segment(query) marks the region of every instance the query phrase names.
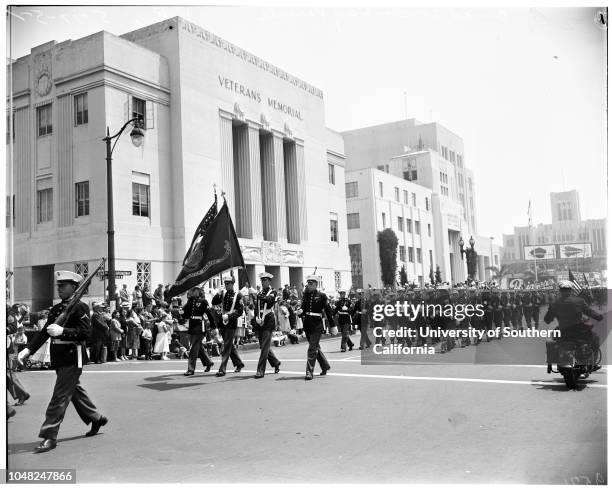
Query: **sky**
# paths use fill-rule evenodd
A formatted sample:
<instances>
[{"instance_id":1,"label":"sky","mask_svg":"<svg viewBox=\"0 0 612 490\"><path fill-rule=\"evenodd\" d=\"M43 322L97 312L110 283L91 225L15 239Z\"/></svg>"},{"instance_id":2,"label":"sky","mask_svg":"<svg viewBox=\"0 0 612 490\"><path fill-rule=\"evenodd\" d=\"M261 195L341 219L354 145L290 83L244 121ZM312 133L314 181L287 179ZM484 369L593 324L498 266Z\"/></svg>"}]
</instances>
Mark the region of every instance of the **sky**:
<instances>
[{"instance_id":1,"label":"sky","mask_svg":"<svg viewBox=\"0 0 612 490\"><path fill-rule=\"evenodd\" d=\"M551 223L550 192L577 189L580 195L582 219L607 217L607 32L597 21L598 8L484 8L315 7L161 6L42 6L13 8L8 17L9 54L13 58L27 55L32 47L54 40L76 39L103 30L117 35L179 15L323 90L327 126L337 132L414 117L421 122L437 121L464 139L465 164L475 172L478 231L480 236L493 236L500 245L502 233L511 233L514 226L527 226L527 206L531 199L534 223Z\"/></svg>"}]
</instances>

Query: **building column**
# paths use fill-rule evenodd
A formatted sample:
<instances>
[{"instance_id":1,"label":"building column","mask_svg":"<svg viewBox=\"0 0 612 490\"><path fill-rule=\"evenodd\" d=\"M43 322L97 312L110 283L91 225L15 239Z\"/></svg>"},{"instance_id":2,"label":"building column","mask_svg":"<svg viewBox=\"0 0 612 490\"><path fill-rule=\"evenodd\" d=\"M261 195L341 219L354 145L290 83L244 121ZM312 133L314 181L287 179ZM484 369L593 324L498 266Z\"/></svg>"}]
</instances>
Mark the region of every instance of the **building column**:
<instances>
[{"instance_id":1,"label":"building column","mask_svg":"<svg viewBox=\"0 0 612 490\"><path fill-rule=\"evenodd\" d=\"M295 144L296 150L297 176L298 195L299 229L301 241L306 241L308 238L307 228L306 185L305 169L304 148L303 143L301 142Z\"/></svg>"},{"instance_id":2,"label":"building column","mask_svg":"<svg viewBox=\"0 0 612 490\"><path fill-rule=\"evenodd\" d=\"M280 266L280 287L284 287L285 284L290 284L290 278L289 267L287 266Z\"/></svg>"},{"instance_id":3,"label":"building column","mask_svg":"<svg viewBox=\"0 0 612 490\"><path fill-rule=\"evenodd\" d=\"M273 132L273 163L275 187L275 195L271 196L276 206L273 218L276 223L277 241L282 242L287 242L287 224L285 192L285 179L283 139L281 134Z\"/></svg>"},{"instance_id":4,"label":"building column","mask_svg":"<svg viewBox=\"0 0 612 490\"><path fill-rule=\"evenodd\" d=\"M220 113L220 138L221 160L221 172L222 176L221 185L221 190L224 191L229 211L234 220L236 216L235 211L234 172L233 149L232 121L231 116Z\"/></svg>"},{"instance_id":5,"label":"building column","mask_svg":"<svg viewBox=\"0 0 612 490\"><path fill-rule=\"evenodd\" d=\"M70 95L58 96L57 104L58 110L57 147L57 159L58 165L57 182L58 226L61 227L71 226L73 222L74 210L74 191L72 157L72 127L73 129L72 98Z\"/></svg>"},{"instance_id":6,"label":"building column","mask_svg":"<svg viewBox=\"0 0 612 490\"><path fill-rule=\"evenodd\" d=\"M270 241L278 241L278 235L277 218L278 209L276 197L275 158L274 152L275 148L272 135L268 133L263 133L260 135L261 165L261 184L263 215L263 239Z\"/></svg>"},{"instance_id":7,"label":"building column","mask_svg":"<svg viewBox=\"0 0 612 490\"><path fill-rule=\"evenodd\" d=\"M13 150L13 175L14 183L13 187L15 196L15 207L13 211L15 214L15 233L28 233L31 231L32 219L34 215L32 210L36 210L36 194L34 188L34 180L35 171L33 168L33 162L29 136L32 132L28 108L21 108L15 111L15 131L14 135L15 139Z\"/></svg>"},{"instance_id":8,"label":"building column","mask_svg":"<svg viewBox=\"0 0 612 490\"><path fill-rule=\"evenodd\" d=\"M251 226L251 238L258 240L263 240L262 203L262 177L261 172L259 126L248 122L248 136L249 176L248 180L250 188L250 202Z\"/></svg>"},{"instance_id":9,"label":"building column","mask_svg":"<svg viewBox=\"0 0 612 490\"><path fill-rule=\"evenodd\" d=\"M286 212L287 239L289 243L300 244L300 219L298 185L298 172L297 165L296 146L294 142L284 142L283 145L285 180Z\"/></svg>"},{"instance_id":10,"label":"building column","mask_svg":"<svg viewBox=\"0 0 612 490\"><path fill-rule=\"evenodd\" d=\"M239 237L248 238L252 238L252 234L251 195L249 155L249 140L248 129L246 125L233 126L233 151L234 187L236 207L236 232Z\"/></svg>"}]
</instances>

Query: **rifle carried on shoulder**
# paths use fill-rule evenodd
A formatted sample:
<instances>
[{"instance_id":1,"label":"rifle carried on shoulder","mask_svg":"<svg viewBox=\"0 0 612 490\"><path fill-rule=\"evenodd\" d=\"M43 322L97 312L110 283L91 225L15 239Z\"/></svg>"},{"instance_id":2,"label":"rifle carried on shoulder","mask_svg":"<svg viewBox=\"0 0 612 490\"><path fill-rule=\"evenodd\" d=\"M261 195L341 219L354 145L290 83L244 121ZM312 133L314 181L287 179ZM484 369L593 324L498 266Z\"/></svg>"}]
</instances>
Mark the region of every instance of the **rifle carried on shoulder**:
<instances>
[{"instance_id":1,"label":"rifle carried on shoulder","mask_svg":"<svg viewBox=\"0 0 612 490\"><path fill-rule=\"evenodd\" d=\"M94 277L104 265L106 261L102 260L98 267L90 274L81 283L70 300L65 310L61 314L53 323L58 325L63 326L63 325L85 293Z\"/></svg>"}]
</instances>

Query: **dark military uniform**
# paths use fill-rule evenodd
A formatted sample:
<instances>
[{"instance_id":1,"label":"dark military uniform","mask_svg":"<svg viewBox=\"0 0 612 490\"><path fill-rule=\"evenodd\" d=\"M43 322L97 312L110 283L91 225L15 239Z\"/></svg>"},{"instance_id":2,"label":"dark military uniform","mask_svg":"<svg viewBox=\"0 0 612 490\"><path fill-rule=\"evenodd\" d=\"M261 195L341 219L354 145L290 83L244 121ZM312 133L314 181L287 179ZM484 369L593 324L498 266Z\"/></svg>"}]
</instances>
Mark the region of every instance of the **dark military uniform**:
<instances>
[{"instance_id":1,"label":"dark military uniform","mask_svg":"<svg viewBox=\"0 0 612 490\"><path fill-rule=\"evenodd\" d=\"M501 299L500 301L502 309L502 312L504 327L509 329L510 327L512 314L511 309L508 293L504 291L501 295Z\"/></svg>"},{"instance_id":2,"label":"dark military uniform","mask_svg":"<svg viewBox=\"0 0 612 490\"><path fill-rule=\"evenodd\" d=\"M238 318L242 316L244 312L243 299L241 292L231 291L222 291L216 295L212 300L212 305L221 305L221 315L228 315L228 320L227 325L223 323L222 318L219 319L219 326L221 334L223 338L223 351L221 354L222 360L217 374L224 374L229 359L231 358L233 364L236 369L242 369L244 364L238 354L234 341Z\"/></svg>"},{"instance_id":3,"label":"dark military uniform","mask_svg":"<svg viewBox=\"0 0 612 490\"><path fill-rule=\"evenodd\" d=\"M522 312L521 299L519 293L512 293L511 300L511 319L512 325L514 329L522 329Z\"/></svg>"},{"instance_id":4,"label":"dark military uniform","mask_svg":"<svg viewBox=\"0 0 612 490\"><path fill-rule=\"evenodd\" d=\"M534 325L537 330L539 324L540 308L541 298L540 294L535 291L531 293L531 300L532 304L531 311L531 316L534 322Z\"/></svg>"},{"instance_id":5,"label":"dark military uniform","mask_svg":"<svg viewBox=\"0 0 612 490\"><path fill-rule=\"evenodd\" d=\"M345 298L340 298L336 303L332 313L337 316L338 320L338 325L342 335L341 344L341 351L345 353L348 344L349 350L353 349L354 345L349 335L351 328L351 318L353 311L350 299Z\"/></svg>"},{"instance_id":6,"label":"dark military uniform","mask_svg":"<svg viewBox=\"0 0 612 490\"><path fill-rule=\"evenodd\" d=\"M355 322L360 330L360 345L359 349L368 348L371 346L371 341L367 333L368 329L368 324L369 320L367 311L368 305L363 297L360 296L355 303L354 308L354 313L356 320Z\"/></svg>"},{"instance_id":7,"label":"dark military uniform","mask_svg":"<svg viewBox=\"0 0 612 490\"><path fill-rule=\"evenodd\" d=\"M190 297L183 309L183 316L188 322L188 332L190 336L190 348L188 362L188 373L194 373L197 360L199 357L203 365L207 369L214 364L203 345L202 341L205 335L205 317L209 319L210 324L214 325L214 318L211 313L207 300L203 297L198 298Z\"/></svg>"},{"instance_id":8,"label":"dark military uniform","mask_svg":"<svg viewBox=\"0 0 612 490\"><path fill-rule=\"evenodd\" d=\"M325 314L330 326L334 324L332 313L326 294L317 290L312 291L306 290L303 295L301 307L302 311L301 316L303 319L304 329L309 345L307 353L306 376L312 378L316 360L324 371L330 370L330 366L320 347L320 338L323 332L323 315Z\"/></svg>"},{"instance_id":9,"label":"dark military uniform","mask_svg":"<svg viewBox=\"0 0 612 490\"><path fill-rule=\"evenodd\" d=\"M50 346L51 367L55 369L57 376L52 397L49 403L39 435L43 439L57 439L60 425L63 420L68 404L72 402L78 414L86 425L100 420L102 416L98 411L79 381L83 365L87 363L87 355L84 342L89 338L91 331L89 307L83 302L78 302L64 324L62 336L52 337ZM65 300L51 308L46 326L28 343L27 347L33 355L50 337L45 328L54 323L67 307L69 300Z\"/></svg>"},{"instance_id":10,"label":"dark military uniform","mask_svg":"<svg viewBox=\"0 0 612 490\"><path fill-rule=\"evenodd\" d=\"M503 310L500 298L499 293L496 292L492 294L491 301L491 305L493 312L493 318L494 324L496 329L501 329L503 320Z\"/></svg>"},{"instance_id":11,"label":"dark military uniform","mask_svg":"<svg viewBox=\"0 0 612 490\"><path fill-rule=\"evenodd\" d=\"M526 326L528 329L531 328L532 310L532 306L533 306L530 292L526 292L522 294L521 300L522 308L523 315L525 319Z\"/></svg>"},{"instance_id":12,"label":"dark military uniform","mask_svg":"<svg viewBox=\"0 0 612 490\"><path fill-rule=\"evenodd\" d=\"M264 376L266 367L266 361L268 361L272 367L277 368L280 366L280 362L270 347L272 334L276 327L276 322L273 310L276 300L276 292L273 288L269 287L260 291L257 296L255 302L255 316L252 321L253 330L256 332L261 350L257 368L256 377Z\"/></svg>"}]
</instances>

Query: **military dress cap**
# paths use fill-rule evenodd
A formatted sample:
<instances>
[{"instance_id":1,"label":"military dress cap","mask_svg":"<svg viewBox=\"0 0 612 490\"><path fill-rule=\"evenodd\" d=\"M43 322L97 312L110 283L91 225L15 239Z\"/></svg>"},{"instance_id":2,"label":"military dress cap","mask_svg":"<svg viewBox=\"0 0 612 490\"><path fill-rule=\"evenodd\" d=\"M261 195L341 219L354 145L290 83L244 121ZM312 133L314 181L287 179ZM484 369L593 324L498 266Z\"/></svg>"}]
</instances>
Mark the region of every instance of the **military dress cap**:
<instances>
[{"instance_id":1,"label":"military dress cap","mask_svg":"<svg viewBox=\"0 0 612 490\"><path fill-rule=\"evenodd\" d=\"M341 289L343 288L339 289L338 288L338 293L340 294L344 294L342 293L346 294L347 290L346 292L346 289Z\"/></svg>"},{"instance_id":2,"label":"military dress cap","mask_svg":"<svg viewBox=\"0 0 612 490\"><path fill-rule=\"evenodd\" d=\"M56 271L55 274L56 278L56 282L67 282L80 283L84 278L80 275L70 271Z\"/></svg>"},{"instance_id":3,"label":"military dress cap","mask_svg":"<svg viewBox=\"0 0 612 490\"><path fill-rule=\"evenodd\" d=\"M227 274L225 275L224 275L222 279L224 283L226 282L230 282L234 283L235 281L235 280L231 275Z\"/></svg>"},{"instance_id":4,"label":"military dress cap","mask_svg":"<svg viewBox=\"0 0 612 490\"><path fill-rule=\"evenodd\" d=\"M572 289L573 287L572 283L568 280L562 280L558 282L558 288L561 289Z\"/></svg>"},{"instance_id":5,"label":"military dress cap","mask_svg":"<svg viewBox=\"0 0 612 490\"><path fill-rule=\"evenodd\" d=\"M262 272L264 273L260 273L259 276L260 279L272 279L274 277L271 273L267 272Z\"/></svg>"},{"instance_id":6,"label":"military dress cap","mask_svg":"<svg viewBox=\"0 0 612 490\"><path fill-rule=\"evenodd\" d=\"M308 277L307 275L306 281L309 282L313 281L318 283L319 278L318 277L318 276L313 275L309 275Z\"/></svg>"},{"instance_id":7,"label":"military dress cap","mask_svg":"<svg viewBox=\"0 0 612 490\"><path fill-rule=\"evenodd\" d=\"M96 301L92 303L92 309L103 308L107 306L106 303L102 302L101 302Z\"/></svg>"},{"instance_id":8,"label":"military dress cap","mask_svg":"<svg viewBox=\"0 0 612 490\"><path fill-rule=\"evenodd\" d=\"M363 293L363 290L360 288L355 292L359 293Z\"/></svg>"}]
</instances>

